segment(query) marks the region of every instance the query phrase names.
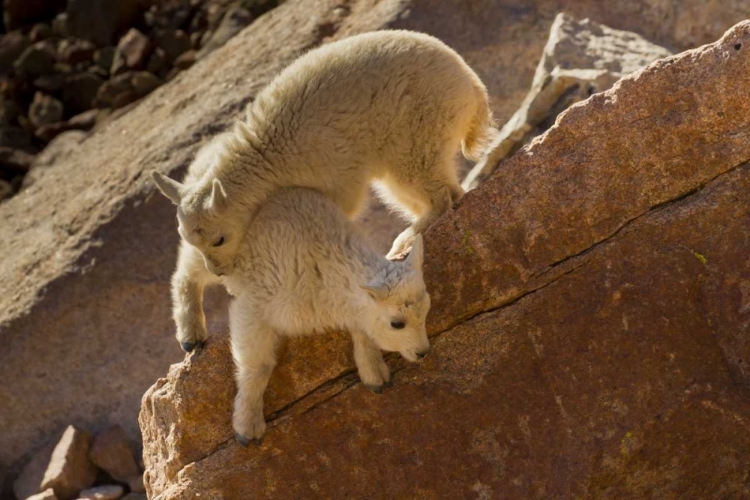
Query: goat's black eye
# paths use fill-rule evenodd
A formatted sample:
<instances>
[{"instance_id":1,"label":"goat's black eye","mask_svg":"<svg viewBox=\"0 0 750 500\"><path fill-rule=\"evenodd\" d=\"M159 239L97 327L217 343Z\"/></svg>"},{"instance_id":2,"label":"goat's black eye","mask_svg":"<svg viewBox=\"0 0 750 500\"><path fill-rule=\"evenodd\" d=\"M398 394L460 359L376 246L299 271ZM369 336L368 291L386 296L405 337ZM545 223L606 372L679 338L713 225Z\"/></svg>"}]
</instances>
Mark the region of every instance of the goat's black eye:
<instances>
[{"instance_id":1,"label":"goat's black eye","mask_svg":"<svg viewBox=\"0 0 750 500\"><path fill-rule=\"evenodd\" d=\"M213 243L212 247L219 247L223 245L225 241L225 237L224 239L223 235L220 239Z\"/></svg>"},{"instance_id":2,"label":"goat's black eye","mask_svg":"<svg viewBox=\"0 0 750 500\"><path fill-rule=\"evenodd\" d=\"M398 320L400 321L391 321L391 324L392 328L397 329L402 329L405 327L405 323L406 322Z\"/></svg>"}]
</instances>

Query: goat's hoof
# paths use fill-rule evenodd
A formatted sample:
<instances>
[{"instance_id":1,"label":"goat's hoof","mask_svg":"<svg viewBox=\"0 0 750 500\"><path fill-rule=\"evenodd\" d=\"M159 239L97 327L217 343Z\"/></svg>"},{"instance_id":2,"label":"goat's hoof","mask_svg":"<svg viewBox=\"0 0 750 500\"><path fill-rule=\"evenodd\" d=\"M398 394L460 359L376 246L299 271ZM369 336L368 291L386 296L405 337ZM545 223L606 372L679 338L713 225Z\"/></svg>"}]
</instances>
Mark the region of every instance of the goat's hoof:
<instances>
[{"instance_id":1,"label":"goat's hoof","mask_svg":"<svg viewBox=\"0 0 750 500\"><path fill-rule=\"evenodd\" d=\"M371 391L376 394L382 394L383 390L383 386L382 385L378 386L370 385L365 384L367 388Z\"/></svg>"},{"instance_id":2,"label":"goat's hoof","mask_svg":"<svg viewBox=\"0 0 750 500\"><path fill-rule=\"evenodd\" d=\"M189 353L195 350L199 350L204 346L204 342L198 341L200 342L180 342L180 346L185 352Z\"/></svg>"},{"instance_id":3,"label":"goat's hoof","mask_svg":"<svg viewBox=\"0 0 750 500\"><path fill-rule=\"evenodd\" d=\"M247 449L251 443L257 446L261 445L263 441L263 437L251 439L244 436L236 432L235 433L235 438L238 443L242 447Z\"/></svg>"}]
</instances>

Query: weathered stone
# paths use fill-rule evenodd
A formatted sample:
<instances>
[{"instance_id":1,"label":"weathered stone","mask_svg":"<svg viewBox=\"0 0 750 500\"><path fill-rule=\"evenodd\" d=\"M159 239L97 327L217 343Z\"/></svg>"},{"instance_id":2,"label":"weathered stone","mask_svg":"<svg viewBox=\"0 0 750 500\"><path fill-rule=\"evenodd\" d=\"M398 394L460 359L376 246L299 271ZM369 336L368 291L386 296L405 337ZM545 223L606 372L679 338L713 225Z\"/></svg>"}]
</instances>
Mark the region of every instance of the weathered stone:
<instances>
[{"instance_id":1,"label":"weathered stone","mask_svg":"<svg viewBox=\"0 0 750 500\"><path fill-rule=\"evenodd\" d=\"M189 68L195 63L196 59L196 50L189 50L177 58L174 62L174 66L180 70L184 70Z\"/></svg>"},{"instance_id":2,"label":"weathered stone","mask_svg":"<svg viewBox=\"0 0 750 500\"><path fill-rule=\"evenodd\" d=\"M41 76L37 78L33 81L33 85L37 88L44 91L49 92L56 92L61 89L66 80L67 74L57 73Z\"/></svg>"},{"instance_id":3,"label":"weathered stone","mask_svg":"<svg viewBox=\"0 0 750 500\"><path fill-rule=\"evenodd\" d=\"M138 475L138 470L130 444L123 428L119 425L115 425L100 433L94 439L89 454L89 459L97 466L106 472L116 481L125 482L132 477Z\"/></svg>"},{"instance_id":4,"label":"weathered stone","mask_svg":"<svg viewBox=\"0 0 750 500\"><path fill-rule=\"evenodd\" d=\"M134 90L132 81L134 73L132 72L122 74L118 75L107 81L99 88L96 99L98 103L112 107L115 107L114 103L118 96L127 93L134 93Z\"/></svg>"},{"instance_id":5,"label":"weathered stone","mask_svg":"<svg viewBox=\"0 0 750 500\"><path fill-rule=\"evenodd\" d=\"M26 500L58 500L58 498L54 492L51 488L39 493L26 498Z\"/></svg>"},{"instance_id":6,"label":"weathered stone","mask_svg":"<svg viewBox=\"0 0 750 500\"><path fill-rule=\"evenodd\" d=\"M77 129L88 130L92 128L96 124L97 120L101 117L104 110L92 109L84 112L72 117L68 120L68 124L72 127Z\"/></svg>"},{"instance_id":7,"label":"weathered stone","mask_svg":"<svg viewBox=\"0 0 750 500\"><path fill-rule=\"evenodd\" d=\"M145 486L143 480L143 474L139 474L136 476L134 476L128 479L127 482L130 492L135 493L145 493Z\"/></svg>"},{"instance_id":8,"label":"weathered stone","mask_svg":"<svg viewBox=\"0 0 750 500\"><path fill-rule=\"evenodd\" d=\"M425 278L433 300L427 328L435 343L429 356L418 366L391 359L395 385L377 397L358 384L342 337L329 337L324 349L312 339L299 339L282 354L266 395L270 429L261 446L243 450L232 437L231 412L234 384L227 335L213 336L202 351L176 366L145 395L140 420L144 435L145 481L149 495L173 499L203 497L219 491L229 499L250 491L259 498L366 497L375 485L386 498L410 496L461 498L473 494L488 498L641 498L655 495L660 498L741 498L747 491L746 464L750 459L750 411L745 364L750 348L744 340L750 307L745 289L750 281L750 164L750 104L741 92L750 82L750 22L742 22L717 43L655 63L563 113L551 130L513 157L482 186L469 194L426 233ZM320 379L309 363L322 364ZM675 92L676 78L685 83Z\"/></svg>"},{"instance_id":9,"label":"weathered stone","mask_svg":"<svg viewBox=\"0 0 750 500\"><path fill-rule=\"evenodd\" d=\"M191 49L190 39L184 31L180 30L158 30L154 36L154 41L155 45L163 50L168 61L173 61L187 51Z\"/></svg>"},{"instance_id":10,"label":"weathered stone","mask_svg":"<svg viewBox=\"0 0 750 500\"><path fill-rule=\"evenodd\" d=\"M62 99L66 109L73 113L79 113L91 109L101 87L103 86L104 81L101 77L89 72L68 76L62 87Z\"/></svg>"},{"instance_id":11,"label":"weathered stone","mask_svg":"<svg viewBox=\"0 0 750 500\"><path fill-rule=\"evenodd\" d=\"M502 128L490 146L487 154L472 170L462 183L465 190L473 189L483 182L503 159L511 155L534 137L548 129L562 111L596 93L609 89L616 81L656 60L671 55L668 50L650 43L635 33L615 30L589 20L577 21L567 15L560 13L550 29L550 35L532 82L531 89L516 112Z\"/></svg>"},{"instance_id":12,"label":"weathered stone","mask_svg":"<svg viewBox=\"0 0 750 500\"><path fill-rule=\"evenodd\" d=\"M31 44L31 42L28 37L17 31L0 35L0 73L8 73L12 71L14 67L14 63Z\"/></svg>"},{"instance_id":13,"label":"weathered stone","mask_svg":"<svg viewBox=\"0 0 750 500\"><path fill-rule=\"evenodd\" d=\"M35 130L34 135L43 141L48 142L61 134L74 128L68 122L62 121L52 123L43 125Z\"/></svg>"},{"instance_id":14,"label":"weathered stone","mask_svg":"<svg viewBox=\"0 0 750 500\"><path fill-rule=\"evenodd\" d=\"M97 50L95 46L90 42L86 40L65 39L60 44L58 48L58 52L62 61L73 65L93 59L94 55Z\"/></svg>"},{"instance_id":15,"label":"weathered stone","mask_svg":"<svg viewBox=\"0 0 750 500\"><path fill-rule=\"evenodd\" d=\"M138 15L139 7L137 0L102 1L98 0L67 0L67 11L66 28L69 35L77 38L86 39L99 46L105 46L110 45L114 42L117 35L125 31L132 23Z\"/></svg>"},{"instance_id":16,"label":"weathered stone","mask_svg":"<svg viewBox=\"0 0 750 500\"><path fill-rule=\"evenodd\" d=\"M198 54L198 58L202 58L209 53L224 45L227 41L252 22L254 18L252 14L246 9L239 6L234 6L226 11L218 27L211 34L202 45L202 48Z\"/></svg>"},{"instance_id":17,"label":"weathered stone","mask_svg":"<svg viewBox=\"0 0 750 500\"><path fill-rule=\"evenodd\" d=\"M20 173L23 173L29 170L35 156L27 152L6 147L0 147L0 166L7 170L14 170Z\"/></svg>"},{"instance_id":18,"label":"weathered stone","mask_svg":"<svg viewBox=\"0 0 750 500\"><path fill-rule=\"evenodd\" d=\"M78 496L78 500L116 500L122 497L124 493L124 488L119 485L104 485L87 489L80 492Z\"/></svg>"},{"instance_id":19,"label":"weathered stone","mask_svg":"<svg viewBox=\"0 0 750 500\"><path fill-rule=\"evenodd\" d=\"M36 23L32 28L29 33L29 37L32 42L37 42L48 39L54 35L54 34L50 25L45 23Z\"/></svg>"},{"instance_id":20,"label":"weathered stone","mask_svg":"<svg viewBox=\"0 0 750 500\"><path fill-rule=\"evenodd\" d=\"M80 143L87 137L87 133L77 130L72 130L62 133L55 137L39 154L34 157L32 167L23 179L22 189L26 190L46 175L49 170L61 162L73 155L76 150L80 147Z\"/></svg>"},{"instance_id":21,"label":"weathered stone","mask_svg":"<svg viewBox=\"0 0 750 500\"><path fill-rule=\"evenodd\" d=\"M72 426L68 426L56 446L52 454L49 465L45 473L41 486L42 491L52 487L59 500L67 500L75 497L80 491L93 485L96 478L96 469L87 457L92 436L88 433Z\"/></svg>"},{"instance_id":22,"label":"weathered stone","mask_svg":"<svg viewBox=\"0 0 750 500\"><path fill-rule=\"evenodd\" d=\"M63 116L63 104L58 100L41 92L37 92L29 109L29 117L31 121L36 127L40 127L44 125L48 125L60 121Z\"/></svg>"},{"instance_id":23,"label":"weathered stone","mask_svg":"<svg viewBox=\"0 0 750 500\"><path fill-rule=\"evenodd\" d=\"M325 35L339 38L363 31L382 28L414 29L436 35L458 50L488 85L497 119L507 121L527 91L552 20L563 6L578 18L587 15L617 29L634 30L659 44L679 48L714 39L734 22L746 18L746 0L718 2L663 0L635 0L628 2L533 0L523 9L499 6L496 1L428 0L382 0L373 8L373 0L351 0L344 8L335 0L289 0L260 18L215 52L124 114L119 113L48 169L33 168L27 177L44 172L38 181L0 206L0 289L10 292L0 294L0 334L5 346L0 352L1 399L0 429L13 429L12 433L0 432L0 468L12 475L44 437L72 421L96 431L103 421L122 424L132 441L137 440L135 417L143 392L169 365L183 357L174 339L168 287L177 245L173 206L154 191L147 172L153 168L179 176L200 144L243 115L243 107L265 83L300 54L321 42ZM285 387L293 399L338 373L340 365L324 366L321 374L293 371L302 383L298 390ZM225 323L226 303L222 294L214 291L207 296L206 309L211 332ZM332 343L332 353L347 354L344 336L340 344ZM700 9L700 19L681 14Z\"/></svg>"},{"instance_id":24,"label":"weathered stone","mask_svg":"<svg viewBox=\"0 0 750 500\"><path fill-rule=\"evenodd\" d=\"M150 40L142 33L133 27L120 41L117 46L110 71L111 75L118 75L129 70L139 69L145 65L153 47Z\"/></svg>"},{"instance_id":25,"label":"weathered stone","mask_svg":"<svg viewBox=\"0 0 750 500\"><path fill-rule=\"evenodd\" d=\"M13 490L17 500L23 500L41 492L41 484L44 478L44 475L49 465L51 457L57 443L53 442L47 445L36 452L22 470L19 476L13 483ZM0 199L4 198L0 192Z\"/></svg>"},{"instance_id":26,"label":"weathered stone","mask_svg":"<svg viewBox=\"0 0 750 500\"><path fill-rule=\"evenodd\" d=\"M10 31L30 24L37 20L52 16L58 8L64 6L66 0L4 0L3 5L3 19L6 30Z\"/></svg>"},{"instance_id":27,"label":"weathered stone","mask_svg":"<svg viewBox=\"0 0 750 500\"><path fill-rule=\"evenodd\" d=\"M161 70L165 68L167 63L166 54L163 49L157 47L153 52L150 57L145 69L149 72L153 74L157 74L161 72Z\"/></svg>"},{"instance_id":28,"label":"weathered stone","mask_svg":"<svg viewBox=\"0 0 750 500\"><path fill-rule=\"evenodd\" d=\"M135 93L139 96L144 96L152 91L162 85L163 81L154 75L148 72L138 72L133 74L131 82Z\"/></svg>"},{"instance_id":29,"label":"weathered stone","mask_svg":"<svg viewBox=\"0 0 750 500\"><path fill-rule=\"evenodd\" d=\"M116 47L112 46L108 46L97 50L94 54L93 59L95 64L100 67L109 71L113 63L116 50Z\"/></svg>"},{"instance_id":30,"label":"weathered stone","mask_svg":"<svg viewBox=\"0 0 750 500\"><path fill-rule=\"evenodd\" d=\"M42 41L34 44L27 48L19 57L13 65L19 71L36 77L53 73L56 59L54 46L46 41Z\"/></svg>"}]
</instances>

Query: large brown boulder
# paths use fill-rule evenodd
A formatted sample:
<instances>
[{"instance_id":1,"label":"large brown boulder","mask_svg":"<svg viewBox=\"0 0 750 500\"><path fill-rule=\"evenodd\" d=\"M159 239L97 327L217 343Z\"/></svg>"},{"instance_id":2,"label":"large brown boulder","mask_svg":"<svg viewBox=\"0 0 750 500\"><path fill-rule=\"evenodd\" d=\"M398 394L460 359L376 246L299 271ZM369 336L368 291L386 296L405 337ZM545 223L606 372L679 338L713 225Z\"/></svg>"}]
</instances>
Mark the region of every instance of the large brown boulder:
<instances>
[{"instance_id":1,"label":"large brown boulder","mask_svg":"<svg viewBox=\"0 0 750 500\"><path fill-rule=\"evenodd\" d=\"M588 16L614 28L632 30L661 45L684 48L717 38L729 25L748 16L746 2L738 0L706 3L701 0L641 0L610 5L590 0L536 0L519 9L496 1L430 0L353 0L344 4L333 0L289 0L252 24L224 46L152 94L127 114L101 128L39 176L30 187L0 206L0 332L4 347L0 351L0 430L0 470L15 470L50 437L72 422L93 432L120 423L133 441L139 434L135 421L142 393L172 364L183 357L174 339L167 283L174 265L177 241L173 207L154 191L146 173L152 168L179 176L199 145L241 115L244 106L268 80L300 53L330 38L386 27L415 29L435 34L457 48L488 83L499 120L510 117L527 90L553 18L563 7L579 19ZM213 331L225 324L225 300L218 294L208 299L207 314ZM292 399L300 387L314 387L315 378L293 389L279 385L279 401ZM347 364L322 367L322 381ZM395 231L390 224L383 224L384 232Z\"/></svg>"},{"instance_id":2,"label":"large brown boulder","mask_svg":"<svg viewBox=\"0 0 750 500\"><path fill-rule=\"evenodd\" d=\"M750 21L731 29L719 42L657 62L564 113L553 128L517 154L427 232L425 271L433 303L427 326L435 346L419 366L390 357L395 384L379 397L358 384L344 335L296 340L286 346L266 398L269 429L262 446L244 449L234 442L231 425L232 363L226 335L213 336L205 349L175 366L144 395L140 421L144 436L145 479L150 498L467 498L745 498L749 493L746 463L750 462L749 356L750 287L750 105L743 90L750 84Z\"/></svg>"}]
</instances>

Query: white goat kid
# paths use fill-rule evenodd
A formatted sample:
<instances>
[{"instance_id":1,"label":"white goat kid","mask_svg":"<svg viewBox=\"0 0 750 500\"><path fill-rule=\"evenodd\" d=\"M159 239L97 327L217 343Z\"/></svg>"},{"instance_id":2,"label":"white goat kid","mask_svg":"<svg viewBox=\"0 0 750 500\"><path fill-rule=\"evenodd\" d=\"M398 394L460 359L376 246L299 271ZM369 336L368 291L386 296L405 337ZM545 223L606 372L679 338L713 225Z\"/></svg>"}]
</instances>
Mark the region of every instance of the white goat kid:
<instances>
[{"instance_id":1,"label":"white goat kid","mask_svg":"<svg viewBox=\"0 0 750 500\"><path fill-rule=\"evenodd\" d=\"M177 205L180 233L184 241L173 283L174 310L178 339L187 351L202 343L206 335L201 304L204 285L215 281L196 261L200 253L208 270L215 275L231 275L238 247L257 207L279 187L294 186L314 188L329 198L350 218L355 217L366 200L369 184L377 180L379 193L385 202L411 220L411 226L396 239L388 257L402 254L409 248L415 235L422 232L464 194L457 179L456 156L461 149L465 157L476 160L494 133L486 88L461 57L439 40L424 34L405 31L384 31L358 35L317 48L298 59L275 78L248 107L245 122L238 122L232 131L221 136L197 156L183 185L154 171L154 178L161 191Z\"/></svg>"},{"instance_id":2,"label":"white goat kid","mask_svg":"<svg viewBox=\"0 0 750 500\"><path fill-rule=\"evenodd\" d=\"M263 395L275 364L275 348L282 337L341 330L350 332L354 345L354 358L361 381L377 394L391 377L380 350L398 352L409 361L421 359L430 348L424 323L431 303L422 276L422 235L416 237L408 258L402 262L385 260L373 249L355 226L329 198L309 188L286 188L278 191L260 208L239 248L233 273L222 280L234 298L229 308L232 352L236 363L238 393L235 401L233 424L238 441L246 447L251 440L260 440L266 429L263 413Z\"/></svg>"}]
</instances>

